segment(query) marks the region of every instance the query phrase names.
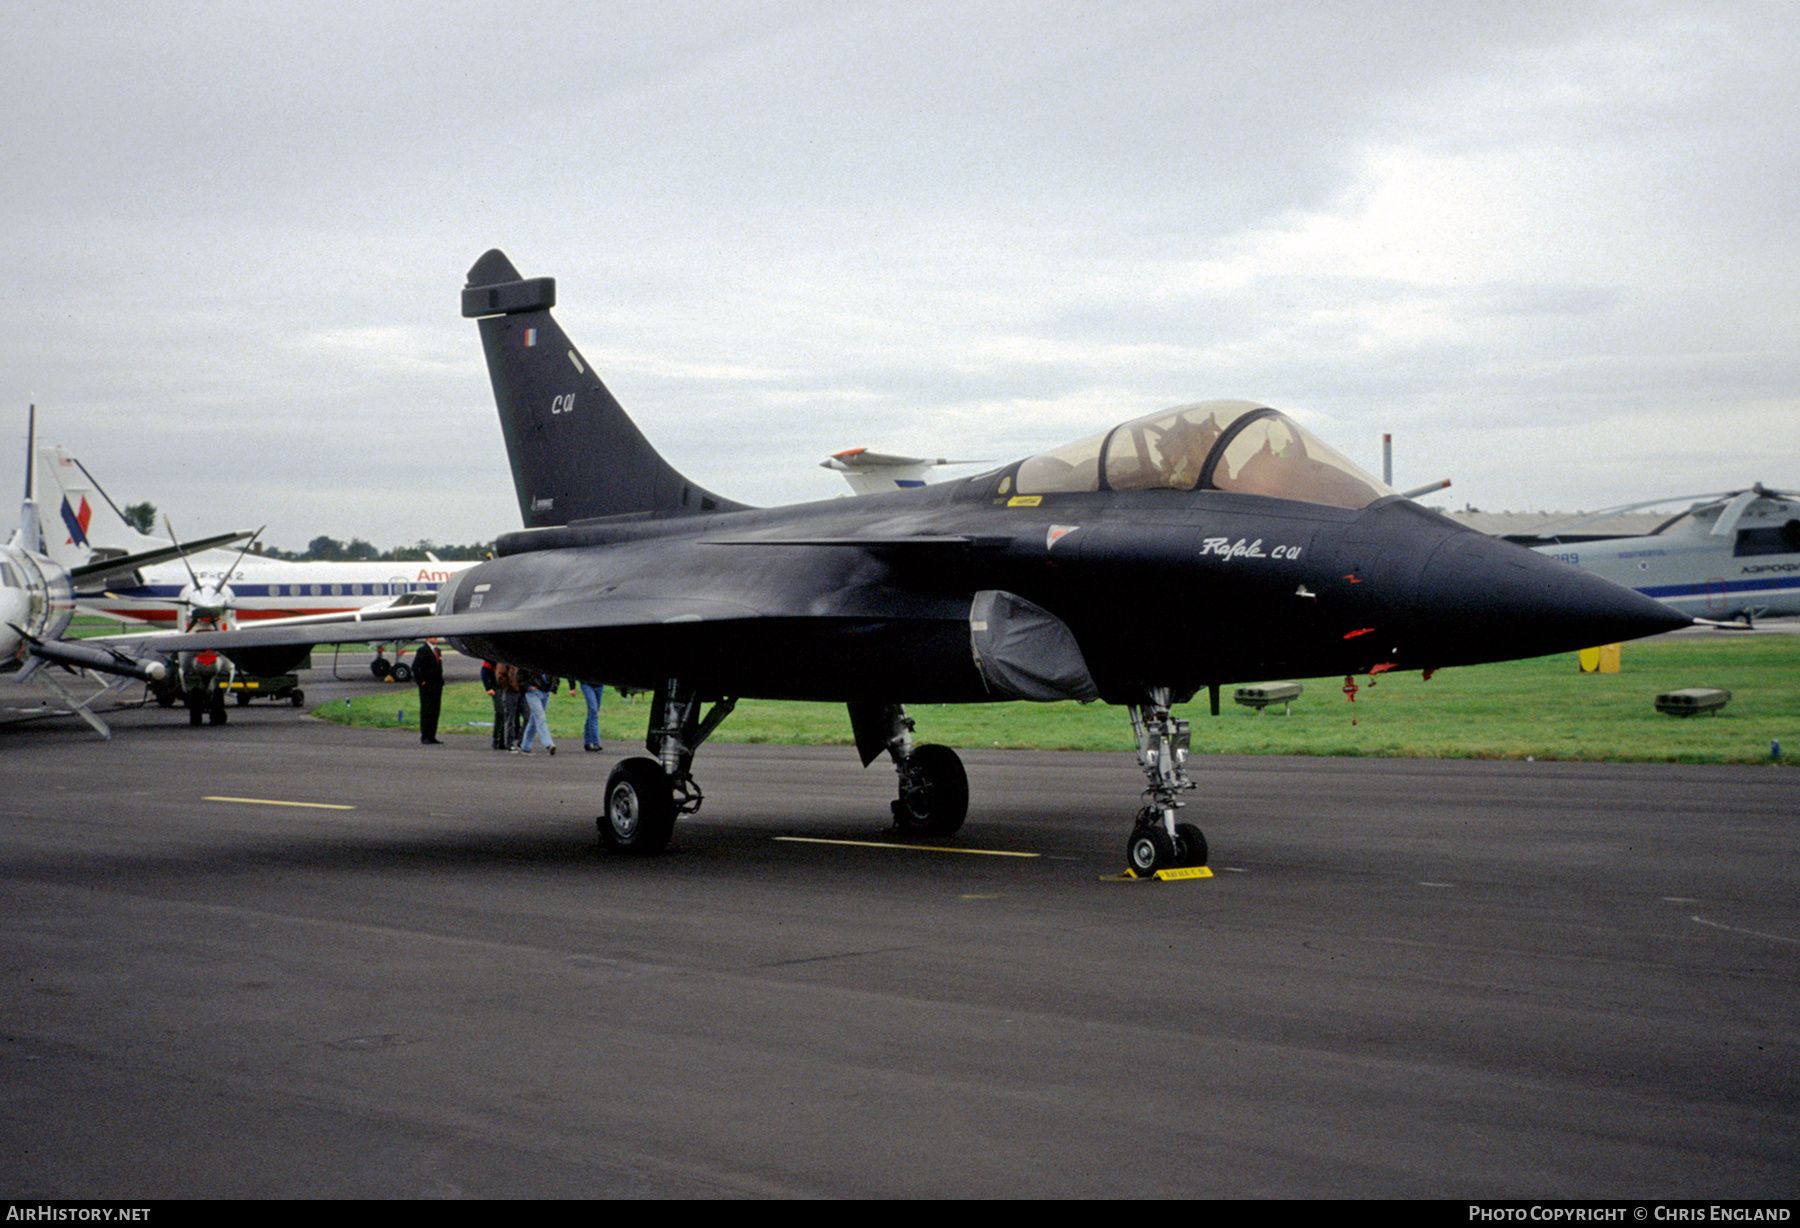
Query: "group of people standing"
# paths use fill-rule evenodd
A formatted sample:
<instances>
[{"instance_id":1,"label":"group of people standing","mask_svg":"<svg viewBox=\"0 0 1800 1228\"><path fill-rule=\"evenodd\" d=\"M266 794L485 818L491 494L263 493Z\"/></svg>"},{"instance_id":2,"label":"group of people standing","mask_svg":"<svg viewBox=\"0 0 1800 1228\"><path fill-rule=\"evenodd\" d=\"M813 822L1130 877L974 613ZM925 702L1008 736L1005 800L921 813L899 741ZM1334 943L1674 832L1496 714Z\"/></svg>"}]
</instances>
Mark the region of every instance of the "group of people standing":
<instances>
[{"instance_id":1,"label":"group of people standing","mask_svg":"<svg viewBox=\"0 0 1800 1228\"><path fill-rule=\"evenodd\" d=\"M495 707L491 748L530 755L538 745L553 757L558 749L548 727L546 704L560 686L558 678L501 662L483 661L481 680ZM427 639L417 651L412 668L413 679L419 688L421 742L427 745L441 745L437 735L444 678L441 654L432 640ZM584 751L600 752L598 717L605 686L571 679L570 691L580 690L588 709L583 734Z\"/></svg>"},{"instance_id":2,"label":"group of people standing","mask_svg":"<svg viewBox=\"0 0 1800 1228\"><path fill-rule=\"evenodd\" d=\"M483 661L481 681L494 703L492 749L529 754L540 744L549 755L555 755L557 748L548 728L547 705L558 689L559 680L553 676L516 667L506 662ZM581 691L586 702L587 712L583 735L584 752L596 752L602 749L598 732L598 714L604 692L604 686L571 680L569 689Z\"/></svg>"}]
</instances>

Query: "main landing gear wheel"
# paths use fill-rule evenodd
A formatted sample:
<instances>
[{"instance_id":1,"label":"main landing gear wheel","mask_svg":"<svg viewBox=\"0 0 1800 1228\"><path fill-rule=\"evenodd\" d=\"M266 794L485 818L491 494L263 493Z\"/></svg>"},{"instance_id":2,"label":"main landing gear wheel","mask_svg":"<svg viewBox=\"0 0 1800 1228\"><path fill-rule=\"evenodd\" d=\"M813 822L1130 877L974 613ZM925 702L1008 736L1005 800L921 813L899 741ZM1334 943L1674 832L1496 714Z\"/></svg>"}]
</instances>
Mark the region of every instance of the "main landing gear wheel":
<instances>
[{"instance_id":1,"label":"main landing gear wheel","mask_svg":"<svg viewBox=\"0 0 1800 1228\"><path fill-rule=\"evenodd\" d=\"M403 683L411 681L412 675L412 668L404 662L393 665L388 676L391 681L398 683Z\"/></svg>"},{"instance_id":2,"label":"main landing gear wheel","mask_svg":"<svg viewBox=\"0 0 1800 1228\"><path fill-rule=\"evenodd\" d=\"M695 751L735 707L735 698L719 697L704 717L700 714L705 702L692 684L673 677L656 690L649 717L646 742L658 758L635 757L619 763L608 777L603 800L603 812L596 821L603 846L622 853L649 854L660 852L668 843L677 817L697 812L703 801L703 793L689 771Z\"/></svg>"},{"instance_id":3,"label":"main landing gear wheel","mask_svg":"<svg viewBox=\"0 0 1800 1228\"><path fill-rule=\"evenodd\" d=\"M671 784L661 765L656 760L638 757L623 761L614 768L608 779L604 796L605 811L596 821L602 843L610 850L635 854L649 854L661 851L670 839L676 816L676 809Z\"/></svg>"},{"instance_id":4,"label":"main landing gear wheel","mask_svg":"<svg viewBox=\"0 0 1800 1228\"><path fill-rule=\"evenodd\" d=\"M379 656L370 663L370 672L377 681L385 681L388 677L393 664L384 657Z\"/></svg>"},{"instance_id":5,"label":"main landing gear wheel","mask_svg":"<svg viewBox=\"0 0 1800 1228\"><path fill-rule=\"evenodd\" d=\"M955 751L944 745L927 744L914 748L901 771L901 797L891 804L896 823L902 830L910 833L943 836L955 833L964 824L968 807L968 783L965 769Z\"/></svg>"}]
</instances>

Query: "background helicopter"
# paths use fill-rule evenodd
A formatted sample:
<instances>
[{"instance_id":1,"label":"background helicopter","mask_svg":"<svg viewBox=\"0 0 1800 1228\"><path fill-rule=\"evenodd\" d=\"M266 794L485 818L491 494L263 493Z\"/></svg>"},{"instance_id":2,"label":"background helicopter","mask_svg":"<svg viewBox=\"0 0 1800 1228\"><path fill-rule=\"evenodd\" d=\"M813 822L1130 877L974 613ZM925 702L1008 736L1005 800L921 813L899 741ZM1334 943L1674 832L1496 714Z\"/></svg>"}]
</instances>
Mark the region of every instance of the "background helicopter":
<instances>
[{"instance_id":1,"label":"background helicopter","mask_svg":"<svg viewBox=\"0 0 1800 1228\"><path fill-rule=\"evenodd\" d=\"M1690 616L1720 621L1800 615L1800 501L1793 495L1756 484L1749 489L1647 501L1609 509L1573 522L1554 534L1512 535L1511 539L1639 592ZM1692 504L1645 536L1590 538L1579 533L1581 526L1624 512L1685 501Z\"/></svg>"}]
</instances>

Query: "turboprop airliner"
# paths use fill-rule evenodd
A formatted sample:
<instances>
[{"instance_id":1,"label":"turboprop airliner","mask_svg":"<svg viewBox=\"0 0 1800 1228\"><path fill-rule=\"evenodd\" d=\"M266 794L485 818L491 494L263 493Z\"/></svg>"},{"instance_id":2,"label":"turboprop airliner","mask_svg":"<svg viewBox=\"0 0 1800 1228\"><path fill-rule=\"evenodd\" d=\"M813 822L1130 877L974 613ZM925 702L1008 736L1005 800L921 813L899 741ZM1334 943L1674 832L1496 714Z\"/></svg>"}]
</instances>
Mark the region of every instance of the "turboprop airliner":
<instances>
[{"instance_id":1,"label":"turboprop airliner","mask_svg":"<svg viewBox=\"0 0 1800 1228\"><path fill-rule=\"evenodd\" d=\"M278 560L233 550L192 551L186 560L114 571L104 584L89 583L75 594L81 609L124 620L182 628L197 607L219 609L238 626L263 620L338 614L422 600L471 563L438 561L404 562ZM45 532L47 552L65 568L81 567L110 557L171 548L173 540L145 535L131 525L81 462L61 446L45 445L39 449L39 474L60 496L57 516ZM407 680L406 668L378 655L370 667L375 676Z\"/></svg>"}]
</instances>

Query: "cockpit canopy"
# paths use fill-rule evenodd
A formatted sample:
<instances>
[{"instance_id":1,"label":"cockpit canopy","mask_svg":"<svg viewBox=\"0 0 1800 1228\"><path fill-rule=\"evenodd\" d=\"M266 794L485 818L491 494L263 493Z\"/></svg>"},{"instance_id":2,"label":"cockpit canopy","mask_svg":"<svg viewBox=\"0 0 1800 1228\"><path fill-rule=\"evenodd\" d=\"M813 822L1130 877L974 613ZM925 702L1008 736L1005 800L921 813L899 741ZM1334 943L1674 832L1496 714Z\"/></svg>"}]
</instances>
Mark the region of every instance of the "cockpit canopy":
<instances>
[{"instance_id":1,"label":"cockpit canopy","mask_svg":"<svg viewBox=\"0 0 1800 1228\"><path fill-rule=\"evenodd\" d=\"M1280 412L1245 401L1213 401L1154 413L1022 462L1016 474L1016 493L1024 495L1081 491L1216 490L1297 500L1355 510L1393 492Z\"/></svg>"}]
</instances>

